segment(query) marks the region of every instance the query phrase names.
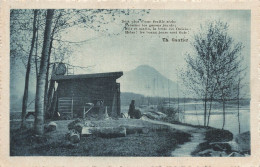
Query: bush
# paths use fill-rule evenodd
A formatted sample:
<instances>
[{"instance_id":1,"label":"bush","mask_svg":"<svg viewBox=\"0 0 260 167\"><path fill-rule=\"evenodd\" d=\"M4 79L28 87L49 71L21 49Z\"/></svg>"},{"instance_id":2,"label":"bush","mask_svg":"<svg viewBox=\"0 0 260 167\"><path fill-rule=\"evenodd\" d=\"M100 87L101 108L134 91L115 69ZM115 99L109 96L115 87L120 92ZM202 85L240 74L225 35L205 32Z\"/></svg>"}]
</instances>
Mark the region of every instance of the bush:
<instances>
[{"instance_id":1,"label":"bush","mask_svg":"<svg viewBox=\"0 0 260 167\"><path fill-rule=\"evenodd\" d=\"M205 140L207 140L209 142L227 142L233 140L233 135L230 131L226 130L216 129L211 129L207 131L205 135Z\"/></svg>"},{"instance_id":2,"label":"bush","mask_svg":"<svg viewBox=\"0 0 260 167\"><path fill-rule=\"evenodd\" d=\"M143 116L142 115L140 110L134 110L134 111L135 112L129 113L131 118L138 119L139 119Z\"/></svg>"},{"instance_id":3,"label":"bush","mask_svg":"<svg viewBox=\"0 0 260 167\"><path fill-rule=\"evenodd\" d=\"M79 119L77 119L73 121L68 124L68 129L70 130L74 129L78 131L79 131L79 129L81 125L81 119L77 118ZM82 127L81 128L82 130Z\"/></svg>"},{"instance_id":4,"label":"bush","mask_svg":"<svg viewBox=\"0 0 260 167\"><path fill-rule=\"evenodd\" d=\"M173 107L166 107L162 105L160 105L157 107L158 111L159 111L167 115L167 117L163 119L166 121L171 122L179 122L179 118L178 114L182 112L179 110L178 112L178 109Z\"/></svg>"}]
</instances>

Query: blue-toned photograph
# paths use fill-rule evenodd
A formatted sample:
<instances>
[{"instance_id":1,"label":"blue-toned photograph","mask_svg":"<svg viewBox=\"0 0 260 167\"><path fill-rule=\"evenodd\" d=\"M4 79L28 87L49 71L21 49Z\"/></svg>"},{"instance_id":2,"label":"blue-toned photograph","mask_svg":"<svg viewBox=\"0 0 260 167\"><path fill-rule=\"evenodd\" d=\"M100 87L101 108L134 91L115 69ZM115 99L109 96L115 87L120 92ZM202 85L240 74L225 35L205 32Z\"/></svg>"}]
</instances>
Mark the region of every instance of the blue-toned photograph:
<instances>
[{"instance_id":1,"label":"blue-toned photograph","mask_svg":"<svg viewBox=\"0 0 260 167\"><path fill-rule=\"evenodd\" d=\"M10 9L10 156L93 156L126 157L247 157L251 155L250 125L250 62L251 10L166 10L144 9Z\"/></svg>"}]
</instances>

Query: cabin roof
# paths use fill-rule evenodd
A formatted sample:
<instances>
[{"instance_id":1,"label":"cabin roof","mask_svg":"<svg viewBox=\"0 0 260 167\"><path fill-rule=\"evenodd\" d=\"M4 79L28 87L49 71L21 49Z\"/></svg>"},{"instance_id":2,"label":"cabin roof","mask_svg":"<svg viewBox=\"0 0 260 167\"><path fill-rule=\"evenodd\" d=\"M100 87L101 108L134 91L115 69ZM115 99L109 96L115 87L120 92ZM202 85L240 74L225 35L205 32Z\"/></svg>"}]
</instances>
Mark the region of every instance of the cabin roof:
<instances>
[{"instance_id":1,"label":"cabin roof","mask_svg":"<svg viewBox=\"0 0 260 167\"><path fill-rule=\"evenodd\" d=\"M52 76L52 78L51 79L55 81L65 80L69 80L84 79L101 78L112 78L116 79L120 78L123 74L123 73L121 70L120 72L116 72L102 73L87 74L71 75L56 75Z\"/></svg>"}]
</instances>

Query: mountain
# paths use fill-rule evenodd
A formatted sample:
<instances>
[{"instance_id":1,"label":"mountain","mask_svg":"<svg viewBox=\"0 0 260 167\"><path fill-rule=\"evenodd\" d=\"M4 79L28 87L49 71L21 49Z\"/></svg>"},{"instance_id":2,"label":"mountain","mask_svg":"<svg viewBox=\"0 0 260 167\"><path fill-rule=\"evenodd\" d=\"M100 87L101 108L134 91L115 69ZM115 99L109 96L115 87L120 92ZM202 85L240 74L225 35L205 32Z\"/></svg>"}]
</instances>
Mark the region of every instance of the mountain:
<instances>
[{"instance_id":1,"label":"mountain","mask_svg":"<svg viewBox=\"0 0 260 167\"><path fill-rule=\"evenodd\" d=\"M162 74L152 67L147 65L142 65L137 67L137 68L127 72L124 72L124 75L118 80L120 83L121 88L121 92L130 92L140 94L147 96L151 96L168 97L170 91L170 97L177 97L177 84L171 80L164 76Z\"/></svg>"}]
</instances>

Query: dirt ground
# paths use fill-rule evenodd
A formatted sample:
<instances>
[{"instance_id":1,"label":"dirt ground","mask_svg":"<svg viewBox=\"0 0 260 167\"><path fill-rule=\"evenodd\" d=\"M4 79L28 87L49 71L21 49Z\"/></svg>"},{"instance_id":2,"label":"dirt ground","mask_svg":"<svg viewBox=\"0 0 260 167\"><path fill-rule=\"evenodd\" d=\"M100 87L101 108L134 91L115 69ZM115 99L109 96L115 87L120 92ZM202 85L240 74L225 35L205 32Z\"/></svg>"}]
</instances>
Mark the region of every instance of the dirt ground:
<instances>
[{"instance_id":1,"label":"dirt ground","mask_svg":"<svg viewBox=\"0 0 260 167\"><path fill-rule=\"evenodd\" d=\"M57 124L57 131L49 132L42 137L34 136L32 130L33 122L27 122L29 128L26 130L20 130L19 127L20 121L11 121L10 132L10 155L13 156L171 156L171 152L181 144L190 140L191 135L177 130L154 124L142 120L120 119L116 120L94 121L90 123L95 126L114 127L112 126L131 125L149 128L149 133L139 133L127 134L126 137L108 138L103 138L95 136L82 137L78 144L73 144L68 141L65 136L68 131L67 125L71 122L71 120L55 121Z\"/></svg>"}]
</instances>

